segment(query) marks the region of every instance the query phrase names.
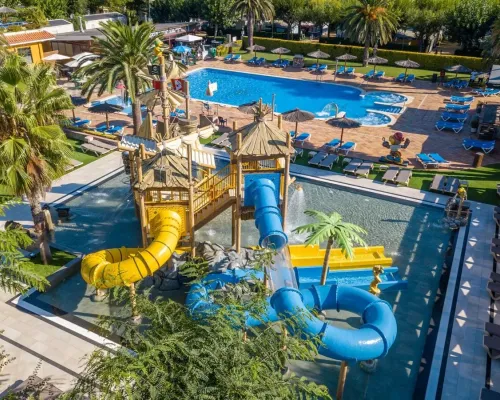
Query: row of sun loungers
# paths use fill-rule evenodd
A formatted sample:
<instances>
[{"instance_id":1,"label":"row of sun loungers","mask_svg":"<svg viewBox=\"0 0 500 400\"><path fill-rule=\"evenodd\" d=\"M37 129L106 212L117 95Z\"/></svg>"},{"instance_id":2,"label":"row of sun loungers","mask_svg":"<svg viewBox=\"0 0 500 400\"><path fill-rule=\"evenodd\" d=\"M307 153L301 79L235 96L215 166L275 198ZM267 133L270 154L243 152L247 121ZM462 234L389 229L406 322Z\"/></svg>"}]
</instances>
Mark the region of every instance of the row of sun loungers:
<instances>
[{"instance_id":1,"label":"row of sun loungers","mask_svg":"<svg viewBox=\"0 0 500 400\"><path fill-rule=\"evenodd\" d=\"M449 166L450 162L446 160L440 155L437 153L431 153L427 154L423 153L418 153L420 154L416 154L416 156L417 160L421 163L424 168L425 169L429 167L432 167L437 168L445 166Z\"/></svg>"},{"instance_id":2,"label":"row of sun loungers","mask_svg":"<svg viewBox=\"0 0 500 400\"><path fill-rule=\"evenodd\" d=\"M454 88L460 90L460 89L464 89L468 86L468 82L467 80L453 79L452 80L443 84L444 87L449 88Z\"/></svg>"},{"instance_id":3,"label":"row of sun loungers","mask_svg":"<svg viewBox=\"0 0 500 400\"><path fill-rule=\"evenodd\" d=\"M344 66L340 66L339 69L334 72L334 74L339 75L345 74L348 75L354 75L355 71L355 69L354 67L350 67L346 68Z\"/></svg>"},{"instance_id":4,"label":"row of sun loungers","mask_svg":"<svg viewBox=\"0 0 500 400\"><path fill-rule=\"evenodd\" d=\"M349 162L349 163L343 170L343 172L347 174L351 174L356 176L359 177L359 176L367 178L370 172L373 168L373 163L367 161L363 162L362 160L354 159Z\"/></svg>"},{"instance_id":5,"label":"row of sun loungers","mask_svg":"<svg viewBox=\"0 0 500 400\"><path fill-rule=\"evenodd\" d=\"M394 81L404 83L411 83L415 80L415 76L414 74L410 74L406 75L405 73L400 73L394 80Z\"/></svg>"},{"instance_id":6,"label":"row of sun loungers","mask_svg":"<svg viewBox=\"0 0 500 400\"><path fill-rule=\"evenodd\" d=\"M385 76L385 71L381 70L375 72L374 70L369 70L364 76L365 79L372 79L370 78L380 79Z\"/></svg>"},{"instance_id":7,"label":"row of sun loungers","mask_svg":"<svg viewBox=\"0 0 500 400\"><path fill-rule=\"evenodd\" d=\"M476 94L485 97L495 96L500 94L500 89L487 88L483 90L479 89L472 91Z\"/></svg>"},{"instance_id":8,"label":"row of sun loungers","mask_svg":"<svg viewBox=\"0 0 500 400\"><path fill-rule=\"evenodd\" d=\"M474 101L474 97L472 96L451 96L450 98L450 102L452 103L465 105L469 105Z\"/></svg>"},{"instance_id":9,"label":"row of sun loungers","mask_svg":"<svg viewBox=\"0 0 500 400\"><path fill-rule=\"evenodd\" d=\"M404 169L394 166L392 166L387 169L382 178L382 181L385 183L389 182L398 185L398 184L408 186L412 176L412 169Z\"/></svg>"},{"instance_id":10,"label":"row of sun loungers","mask_svg":"<svg viewBox=\"0 0 500 400\"><path fill-rule=\"evenodd\" d=\"M456 193L461 184L459 179L450 176L440 175L435 175L431 184L430 189L432 191L434 191L451 195L457 194Z\"/></svg>"},{"instance_id":11,"label":"row of sun loungers","mask_svg":"<svg viewBox=\"0 0 500 400\"><path fill-rule=\"evenodd\" d=\"M114 150L118 147L116 145L112 145L95 139L91 141L92 142L81 144L81 148L84 153L91 152L97 155L98 156L106 154L113 150Z\"/></svg>"},{"instance_id":12,"label":"row of sun loungers","mask_svg":"<svg viewBox=\"0 0 500 400\"><path fill-rule=\"evenodd\" d=\"M335 154L329 154L325 152L317 152L308 162L308 164L311 165L325 168L332 169L334 164L337 162L339 157Z\"/></svg>"},{"instance_id":13,"label":"row of sun loungers","mask_svg":"<svg viewBox=\"0 0 500 400\"><path fill-rule=\"evenodd\" d=\"M240 61L241 59L241 55L239 54L229 54L225 56L224 61L227 62L233 62Z\"/></svg>"}]
</instances>

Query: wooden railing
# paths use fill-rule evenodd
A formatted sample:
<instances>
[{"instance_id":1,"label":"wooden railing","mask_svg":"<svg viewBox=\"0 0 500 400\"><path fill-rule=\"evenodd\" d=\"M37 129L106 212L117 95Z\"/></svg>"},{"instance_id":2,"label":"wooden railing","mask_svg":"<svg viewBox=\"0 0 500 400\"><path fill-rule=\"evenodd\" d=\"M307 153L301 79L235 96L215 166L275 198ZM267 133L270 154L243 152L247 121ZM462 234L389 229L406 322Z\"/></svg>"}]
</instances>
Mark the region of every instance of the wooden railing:
<instances>
[{"instance_id":1,"label":"wooden railing","mask_svg":"<svg viewBox=\"0 0 500 400\"><path fill-rule=\"evenodd\" d=\"M213 175L200 182L197 186L198 195L194 200L194 211L195 213L206 207L225 194L236 187L236 174L232 165L228 165Z\"/></svg>"}]
</instances>

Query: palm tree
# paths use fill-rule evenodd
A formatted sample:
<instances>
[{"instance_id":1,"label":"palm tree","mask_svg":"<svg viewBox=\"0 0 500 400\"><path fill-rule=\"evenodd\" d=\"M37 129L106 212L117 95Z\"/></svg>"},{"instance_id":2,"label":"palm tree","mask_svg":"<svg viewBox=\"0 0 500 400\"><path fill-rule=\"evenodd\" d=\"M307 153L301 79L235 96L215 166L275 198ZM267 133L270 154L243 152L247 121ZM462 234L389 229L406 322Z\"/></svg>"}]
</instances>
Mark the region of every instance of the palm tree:
<instances>
[{"instance_id":1,"label":"palm tree","mask_svg":"<svg viewBox=\"0 0 500 400\"><path fill-rule=\"evenodd\" d=\"M274 8L272 0L236 0L232 8L232 12L236 15L241 15L246 17L247 21L248 47L253 46L253 41L254 25L256 20L269 20L273 18L274 12Z\"/></svg>"},{"instance_id":2,"label":"palm tree","mask_svg":"<svg viewBox=\"0 0 500 400\"><path fill-rule=\"evenodd\" d=\"M308 233L309 235L305 241L306 246L313 245L319 245L327 240L327 244L323 266L321 280L320 284L325 286L329 268L329 261L330 255L334 242L338 245L344 255L352 260L354 253L353 248L355 243L362 246L366 246L366 241L359 235L368 233L362 228L354 224L342 221L342 216L335 212L328 215L322 212L314 210L308 210L304 212L307 216L315 218L317 222L300 226L293 231L299 233Z\"/></svg>"},{"instance_id":3,"label":"palm tree","mask_svg":"<svg viewBox=\"0 0 500 400\"><path fill-rule=\"evenodd\" d=\"M346 32L346 37L352 41L364 44L363 66L366 66L369 55L369 48L378 44L384 45L392 39L392 34L396 31L398 23L397 16L390 8L388 0L357 0L357 3L346 9L347 14L344 20L344 25Z\"/></svg>"},{"instance_id":4,"label":"palm tree","mask_svg":"<svg viewBox=\"0 0 500 400\"><path fill-rule=\"evenodd\" d=\"M124 24L118 21L111 21L103 24L98 30L104 37L94 37L93 48L101 57L89 65L82 68L77 73L88 77L82 88L82 94L90 97L95 91L100 96L106 91L111 93L120 80L124 82L132 102L132 109L134 128L134 134L137 134L142 119L138 95L151 86L152 78L148 75L147 66L155 56L153 51L157 37L154 26L149 23L132 26Z\"/></svg>"},{"instance_id":5,"label":"palm tree","mask_svg":"<svg viewBox=\"0 0 500 400\"><path fill-rule=\"evenodd\" d=\"M4 62L0 67L0 184L16 196L26 196L30 206L36 232L42 236L41 256L45 263L50 256L48 246L44 239L45 219L41 204L45 191L51 186L53 180L63 175L73 150L59 124L67 120L64 112L73 108L70 97L63 88L57 87L55 74L53 68L46 64L37 64L27 65L18 55L12 54L5 58Z\"/></svg>"}]
</instances>

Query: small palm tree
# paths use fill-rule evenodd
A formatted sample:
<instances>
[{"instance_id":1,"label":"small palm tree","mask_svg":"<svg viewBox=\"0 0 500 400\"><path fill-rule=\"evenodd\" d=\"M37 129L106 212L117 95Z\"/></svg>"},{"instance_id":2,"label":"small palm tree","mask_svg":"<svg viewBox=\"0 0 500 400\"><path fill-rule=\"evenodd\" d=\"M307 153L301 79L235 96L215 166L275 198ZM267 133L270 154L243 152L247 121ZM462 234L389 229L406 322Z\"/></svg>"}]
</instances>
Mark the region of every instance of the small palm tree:
<instances>
[{"instance_id":1,"label":"small palm tree","mask_svg":"<svg viewBox=\"0 0 500 400\"><path fill-rule=\"evenodd\" d=\"M248 46L253 46L253 39L254 27L256 20L271 20L274 14L274 8L272 0L236 0L232 8L232 12L236 15L245 16L247 20Z\"/></svg>"},{"instance_id":2,"label":"small palm tree","mask_svg":"<svg viewBox=\"0 0 500 400\"><path fill-rule=\"evenodd\" d=\"M64 112L73 108L70 97L63 88L57 87L54 70L48 64L37 64L27 65L18 55L12 54L7 56L0 68L0 184L15 196L26 196L29 202L36 232L42 235L42 258L46 261L50 256L47 244L43 239L45 217L40 204L46 190L51 186L53 180L64 174L72 152L72 145L67 139L59 124L67 119Z\"/></svg>"},{"instance_id":3,"label":"small palm tree","mask_svg":"<svg viewBox=\"0 0 500 400\"><path fill-rule=\"evenodd\" d=\"M309 234L305 242L306 246L313 245L319 245L327 240L327 243L320 284L325 286L329 269L329 261L331 250L335 242L346 257L352 259L354 255L353 247L355 243L362 246L366 246L366 241L359 235L368 233L362 228L354 224L342 221L342 216L338 213L334 212L329 215L319 211L313 210L304 211L307 216L315 218L317 222L300 226L293 231L300 234L307 233Z\"/></svg>"},{"instance_id":4,"label":"small palm tree","mask_svg":"<svg viewBox=\"0 0 500 400\"><path fill-rule=\"evenodd\" d=\"M358 43L364 44L363 63L366 67L369 56L369 48L378 44L384 45L392 39L392 35L397 29L398 22L396 14L390 8L388 0L357 0L357 3L347 8L344 23L347 38Z\"/></svg>"}]
</instances>

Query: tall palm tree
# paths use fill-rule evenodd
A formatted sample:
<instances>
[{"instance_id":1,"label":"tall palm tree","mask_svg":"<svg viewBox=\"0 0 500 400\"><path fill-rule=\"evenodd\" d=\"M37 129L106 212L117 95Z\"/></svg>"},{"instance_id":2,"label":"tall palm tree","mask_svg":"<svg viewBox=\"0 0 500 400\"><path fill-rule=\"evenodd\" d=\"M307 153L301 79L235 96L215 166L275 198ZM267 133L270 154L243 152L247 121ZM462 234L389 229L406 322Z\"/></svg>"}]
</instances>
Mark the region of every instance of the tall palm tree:
<instances>
[{"instance_id":1,"label":"tall palm tree","mask_svg":"<svg viewBox=\"0 0 500 400\"><path fill-rule=\"evenodd\" d=\"M101 57L89 65L82 68L78 71L78 75L84 75L88 77L82 88L82 94L90 97L95 91L99 96L106 92L111 92L120 81L124 82L132 102L132 109L134 129L136 135L141 124L141 111L138 95L151 86L152 78L148 75L147 66L155 56L153 51L157 37L154 26L149 23L131 26L117 21L111 21L103 24L98 30L104 37L94 37L93 48Z\"/></svg>"},{"instance_id":2,"label":"tall palm tree","mask_svg":"<svg viewBox=\"0 0 500 400\"><path fill-rule=\"evenodd\" d=\"M347 8L344 23L347 38L353 41L364 44L363 66L366 66L369 55L369 48L378 44L384 45L392 39L392 34L397 31L398 20L396 14L391 9L388 0L357 0L357 3Z\"/></svg>"},{"instance_id":3,"label":"tall palm tree","mask_svg":"<svg viewBox=\"0 0 500 400\"><path fill-rule=\"evenodd\" d=\"M35 229L44 238L44 227L45 219L41 204L45 192L51 185L53 180L63 175L73 150L59 124L67 120L64 112L73 108L70 97L63 88L57 87L55 73L52 67L46 64L37 64L27 65L18 55L12 54L6 57L0 68L0 183L16 196L26 196L30 205ZM45 254L50 258L46 241L42 240L42 257L46 263Z\"/></svg>"},{"instance_id":4,"label":"tall palm tree","mask_svg":"<svg viewBox=\"0 0 500 400\"><path fill-rule=\"evenodd\" d=\"M315 218L317 222L300 226L293 231L299 233L308 233L309 235L305 241L306 246L313 245L319 245L327 240L327 243L320 284L325 286L329 269L329 260L332 247L335 242L346 257L352 259L354 255L353 247L355 243L362 246L366 246L366 243L360 234L367 234L364 229L354 224L342 221L342 217L339 213L334 212L329 215L319 211L313 210L304 211L307 216Z\"/></svg>"},{"instance_id":5,"label":"tall palm tree","mask_svg":"<svg viewBox=\"0 0 500 400\"><path fill-rule=\"evenodd\" d=\"M274 13L274 8L272 0L236 0L232 8L232 12L236 15L240 15L246 17L247 21L248 46L253 46L253 41L254 27L256 20L272 20Z\"/></svg>"}]
</instances>

